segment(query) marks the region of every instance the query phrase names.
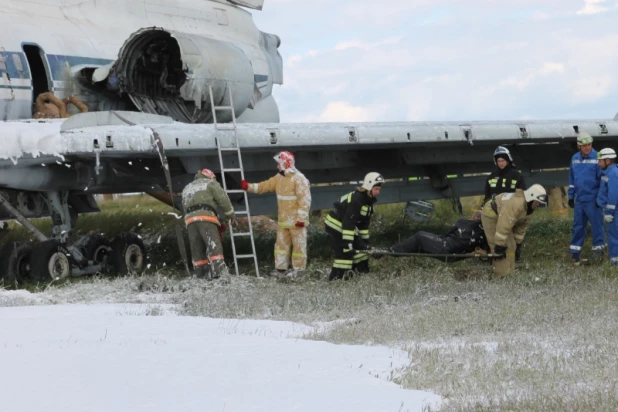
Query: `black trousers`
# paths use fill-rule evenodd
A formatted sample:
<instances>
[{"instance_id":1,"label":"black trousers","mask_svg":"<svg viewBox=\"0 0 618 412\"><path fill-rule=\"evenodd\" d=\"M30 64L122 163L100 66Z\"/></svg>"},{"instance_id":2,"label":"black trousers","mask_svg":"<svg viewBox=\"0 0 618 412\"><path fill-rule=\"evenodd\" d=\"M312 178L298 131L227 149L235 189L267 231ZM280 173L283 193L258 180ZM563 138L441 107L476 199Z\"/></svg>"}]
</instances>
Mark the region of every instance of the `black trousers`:
<instances>
[{"instance_id":1,"label":"black trousers","mask_svg":"<svg viewBox=\"0 0 618 412\"><path fill-rule=\"evenodd\" d=\"M424 231L420 231L392 247L392 251L398 253L415 253L438 254L453 254L466 253L466 246L456 240L458 239L449 236L448 238ZM439 257L434 258L446 262L453 262L461 259Z\"/></svg>"},{"instance_id":2,"label":"black trousers","mask_svg":"<svg viewBox=\"0 0 618 412\"><path fill-rule=\"evenodd\" d=\"M331 250L334 256L334 260L328 280L341 279L347 271L355 271L361 273L365 273L369 272L369 268L368 261L369 255L364 253L354 253L354 251L347 248L347 243L352 243L354 249L362 250L365 246L364 242L356 235L353 242L343 242L341 233L326 225L326 231L329 236Z\"/></svg>"}]
</instances>

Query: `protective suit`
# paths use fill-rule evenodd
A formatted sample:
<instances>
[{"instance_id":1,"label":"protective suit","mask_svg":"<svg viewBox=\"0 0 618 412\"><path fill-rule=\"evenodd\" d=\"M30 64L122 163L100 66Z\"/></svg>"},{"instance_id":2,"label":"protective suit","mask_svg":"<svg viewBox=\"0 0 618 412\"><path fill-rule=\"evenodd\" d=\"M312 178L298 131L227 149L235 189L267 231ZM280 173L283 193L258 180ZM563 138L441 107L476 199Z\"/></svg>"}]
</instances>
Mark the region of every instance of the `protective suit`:
<instances>
[{"instance_id":1,"label":"protective suit","mask_svg":"<svg viewBox=\"0 0 618 412\"><path fill-rule=\"evenodd\" d=\"M220 206L226 218L232 220L234 216L234 210L229 198L217 181L213 172L206 168L196 174L195 180L184 188L182 194L182 201L190 244L194 269L198 277L215 278L229 275L228 269L224 262L223 249L219 235L219 228L221 224L217 216L217 210Z\"/></svg>"},{"instance_id":2,"label":"protective suit","mask_svg":"<svg viewBox=\"0 0 618 412\"><path fill-rule=\"evenodd\" d=\"M290 268L290 264L297 273L305 269L307 260L307 227L309 223L309 214L311 203L310 185L308 180L300 171L296 169L294 156L288 152L281 152L275 158L278 165L279 173L273 177L261 183L249 183L243 180L242 187L249 192L261 194L271 192L276 192L278 208L278 227L274 253L275 261L275 270L272 274L281 274Z\"/></svg>"},{"instance_id":3,"label":"protective suit","mask_svg":"<svg viewBox=\"0 0 618 412\"><path fill-rule=\"evenodd\" d=\"M481 220L459 219L443 237L429 232L420 231L401 242L388 249L388 251L399 253L416 253L439 254L459 254L472 253L478 248L485 250L489 249ZM447 261L445 257L437 257L436 259ZM455 258L448 258L448 262L455 262Z\"/></svg>"},{"instance_id":4,"label":"protective suit","mask_svg":"<svg viewBox=\"0 0 618 412\"><path fill-rule=\"evenodd\" d=\"M568 197L569 201L569 206L574 208L574 218L571 243L569 251L574 261L579 261L583 244L584 244L587 225L590 221L592 232L593 254L602 255L605 248L605 243L603 225L603 212L597 207L596 202L601 180L601 169L598 164L597 153L593 148L586 156L581 150L572 157L570 168ZM592 137L583 133L578 139L579 146L592 144Z\"/></svg>"},{"instance_id":5,"label":"protective suit","mask_svg":"<svg viewBox=\"0 0 618 412\"><path fill-rule=\"evenodd\" d=\"M526 185L523 177L521 174L516 168L509 150L502 146L499 146L494 153L494 162L496 165L496 169L487 177L485 188L485 198L483 203L485 203L494 196L503 193L513 193L517 189L526 190ZM506 161L506 165L501 168L498 164L498 159L502 159Z\"/></svg>"},{"instance_id":6,"label":"protective suit","mask_svg":"<svg viewBox=\"0 0 618 412\"><path fill-rule=\"evenodd\" d=\"M376 186L381 187L384 180L380 174L373 172L366 175L362 186L354 191L343 196L335 203L333 208L325 218L325 230L329 236L334 257L333 265L328 280L341 279L347 271L352 270L362 273L369 272L368 253L356 253L355 250L367 250L370 237L369 230L370 221L374 211L373 206L377 200Z\"/></svg>"},{"instance_id":7,"label":"protective suit","mask_svg":"<svg viewBox=\"0 0 618 412\"><path fill-rule=\"evenodd\" d=\"M486 203L482 212L482 224L491 252L498 254L505 254L505 258L493 260L494 273L498 276L507 276L510 271L515 269L516 256L521 253L521 245L524 239L528 222L528 217L534 210L536 204L547 204L547 195L545 189L538 185L534 185L525 191L519 189L514 193L503 193Z\"/></svg>"},{"instance_id":8,"label":"protective suit","mask_svg":"<svg viewBox=\"0 0 618 412\"><path fill-rule=\"evenodd\" d=\"M611 266L618 266L618 220L615 215L618 202L618 168L615 163L616 157L616 152L610 148L601 150L598 154L599 165L602 169L601 183L596 203L603 211L608 233L609 254Z\"/></svg>"}]
</instances>

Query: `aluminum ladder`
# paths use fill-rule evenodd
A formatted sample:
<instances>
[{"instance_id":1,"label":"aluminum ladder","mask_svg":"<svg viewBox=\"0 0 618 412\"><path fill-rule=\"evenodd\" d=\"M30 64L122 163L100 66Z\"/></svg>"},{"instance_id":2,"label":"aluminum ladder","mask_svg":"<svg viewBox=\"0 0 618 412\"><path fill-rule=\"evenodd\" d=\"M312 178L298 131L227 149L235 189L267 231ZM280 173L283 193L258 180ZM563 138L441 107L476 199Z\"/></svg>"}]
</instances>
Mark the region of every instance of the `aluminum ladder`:
<instances>
[{"instance_id":1,"label":"aluminum ladder","mask_svg":"<svg viewBox=\"0 0 618 412\"><path fill-rule=\"evenodd\" d=\"M235 274L239 276L238 260L252 258L254 261L256 276L259 277L259 271L256 252L247 191L240 189L228 189L225 176L226 173L240 173L240 179L245 180L241 152L237 133L236 120L231 87L227 86L229 101L229 106L216 106L214 100L212 86L209 84L209 93L212 112L213 122L216 134L216 142L220 166L222 185L227 195L242 193L244 197L245 210L235 210L235 215L247 216L248 232L243 232L235 233L233 225L229 225L231 243L234 258ZM250 237L252 254L237 254L235 240L241 237ZM219 123L217 120L217 111L230 111L232 119L232 123ZM223 153L235 155L237 160L237 166L231 168L225 167ZM226 134L231 137L230 146L222 147L222 139Z\"/></svg>"}]
</instances>

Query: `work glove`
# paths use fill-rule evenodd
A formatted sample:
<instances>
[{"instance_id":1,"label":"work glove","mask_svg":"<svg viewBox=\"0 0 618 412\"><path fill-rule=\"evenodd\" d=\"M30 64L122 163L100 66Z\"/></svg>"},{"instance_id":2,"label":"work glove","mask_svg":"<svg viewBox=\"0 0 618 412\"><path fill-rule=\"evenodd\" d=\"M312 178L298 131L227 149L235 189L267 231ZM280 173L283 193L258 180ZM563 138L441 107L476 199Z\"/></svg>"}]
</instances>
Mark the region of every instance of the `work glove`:
<instances>
[{"instance_id":1,"label":"work glove","mask_svg":"<svg viewBox=\"0 0 618 412\"><path fill-rule=\"evenodd\" d=\"M612 223L614 219L614 216L612 215L604 215L604 218L605 222L610 223Z\"/></svg>"},{"instance_id":2,"label":"work glove","mask_svg":"<svg viewBox=\"0 0 618 412\"><path fill-rule=\"evenodd\" d=\"M249 183L245 180L243 180L245 179L241 180L241 186L242 190L248 191L249 187Z\"/></svg>"},{"instance_id":3,"label":"work glove","mask_svg":"<svg viewBox=\"0 0 618 412\"><path fill-rule=\"evenodd\" d=\"M507 247L506 246L496 245L494 249L495 250L495 254L500 255L502 256L496 257L493 259L499 260L504 259L506 256Z\"/></svg>"},{"instance_id":4,"label":"work glove","mask_svg":"<svg viewBox=\"0 0 618 412\"><path fill-rule=\"evenodd\" d=\"M521 250L522 246L521 244L517 244L517 245L515 253L515 261L519 261L521 257Z\"/></svg>"},{"instance_id":5,"label":"work glove","mask_svg":"<svg viewBox=\"0 0 618 412\"><path fill-rule=\"evenodd\" d=\"M303 228L305 227L305 223L301 221L297 221L295 224L295 227L299 228Z\"/></svg>"},{"instance_id":6,"label":"work glove","mask_svg":"<svg viewBox=\"0 0 618 412\"><path fill-rule=\"evenodd\" d=\"M568 202L568 204L570 208L574 208L575 201L573 200L575 199L569 199Z\"/></svg>"},{"instance_id":7,"label":"work glove","mask_svg":"<svg viewBox=\"0 0 618 412\"><path fill-rule=\"evenodd\" d=\"M219 233L222 234L227 230L227 225L223 224L221 224L218 228Z\"/></svg>"}]
</instances>

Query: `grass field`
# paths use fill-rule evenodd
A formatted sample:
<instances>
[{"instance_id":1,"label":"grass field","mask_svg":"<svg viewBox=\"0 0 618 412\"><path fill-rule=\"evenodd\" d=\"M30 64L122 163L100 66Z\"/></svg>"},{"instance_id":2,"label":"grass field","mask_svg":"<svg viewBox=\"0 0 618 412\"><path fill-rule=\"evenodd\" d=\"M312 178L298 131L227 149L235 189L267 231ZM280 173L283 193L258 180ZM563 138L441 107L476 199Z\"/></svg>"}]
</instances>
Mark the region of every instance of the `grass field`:
<instances>
[{"instance_id":1,"label":"grass field","mask_svg":"<svg viewBox=\"0 0 618 412\"><path fill-rule=\"evenodd\" d=\"M617 411L618 407L618 277L608 263L577 268L570 264L568 252L571 221L554 217L546 209L535 213L526 237L522 259L515 274L507 279L491 279L491 265L470 260L448 265L426 258L386 258L371 262L373 273L347 281L326 282L330 261L328 246L318 217L313 218L309 239L310 262L305 281L290 283L252 277L250 267L243 270L249 275L235 278L227 285L184 278L171 226L176 222L169 209L144 196L103 204L101 215L79 217L79 233L105 232L108 237L130 229L140 233L151 250L152 266L146 273L128 277L95 277L72 280L61 285L27 285L30 290L47 289L47 303L101 300L110 301L175 303L181 315L227 318L277 319L324 325L305 338L339 343L384 345L405 349L411 360L407 367L392 371L392 379L405 387L435 392L447 400L441 410L470 411ZM371 227L373 245L387 246L420 229L442 234L457 219L448 202L436 202L436 217L430 225L421 225L403 219L403 205L381 205ZM272 267L273 232L262 232L256 242L264 272ZM25 236L20 227L4 235L3 242ZM36 224L44 228L48 223L41 221Z\"/></svg>"}]
</instances>

